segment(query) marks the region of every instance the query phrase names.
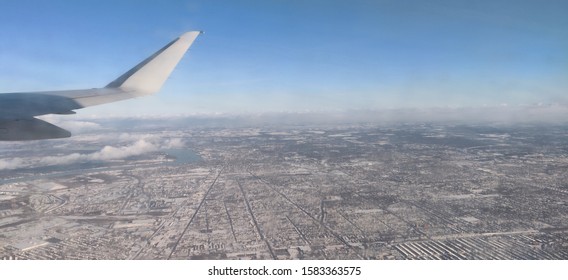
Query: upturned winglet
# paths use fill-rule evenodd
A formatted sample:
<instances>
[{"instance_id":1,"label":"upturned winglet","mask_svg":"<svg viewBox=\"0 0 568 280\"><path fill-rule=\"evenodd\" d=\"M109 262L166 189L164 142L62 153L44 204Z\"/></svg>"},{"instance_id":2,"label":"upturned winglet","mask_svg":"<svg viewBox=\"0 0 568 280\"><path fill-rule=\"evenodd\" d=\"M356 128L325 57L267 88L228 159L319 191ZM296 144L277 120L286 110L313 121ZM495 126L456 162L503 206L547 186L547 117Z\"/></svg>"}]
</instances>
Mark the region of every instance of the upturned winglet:
<instances>
[{"instance_id":1,"label":"upturned winglet","mask_svg":"<svg viewBox=\"0 0 568 280\"><path fill-rule=\"evenodd\" d=\"M159 91L175 67L197 37L203 31L192 31L183 34L131 69L107 85L106 88L119 88L126 91L131 92L136 96L140 96L153 94Z\"/></svg>"}]
</instances>

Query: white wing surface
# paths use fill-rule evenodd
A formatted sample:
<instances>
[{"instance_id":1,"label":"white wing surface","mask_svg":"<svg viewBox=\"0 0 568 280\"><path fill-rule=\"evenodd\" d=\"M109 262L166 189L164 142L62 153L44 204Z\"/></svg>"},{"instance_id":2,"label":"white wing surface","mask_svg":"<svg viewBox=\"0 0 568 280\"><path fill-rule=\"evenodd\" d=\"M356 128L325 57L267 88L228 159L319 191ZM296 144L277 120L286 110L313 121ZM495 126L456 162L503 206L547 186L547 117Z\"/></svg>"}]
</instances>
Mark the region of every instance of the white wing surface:
<instances>
[{"instance_id":1,"label":"white wing surface","mask_svg":"<svg viewBox=\"0 0 568 280\"><path fill-rule=\"evenodd\" d=\"M184 34L174 40L103 88L98 88L77 90L12 93L0 94L0 141L13 141L46 139L70 137L70 133L63 129L33 117L49 114L74 114L76 109L153 94L159 91L169 76L190 46L202 31L192 31Z\"/></svg>"}]
</instances>

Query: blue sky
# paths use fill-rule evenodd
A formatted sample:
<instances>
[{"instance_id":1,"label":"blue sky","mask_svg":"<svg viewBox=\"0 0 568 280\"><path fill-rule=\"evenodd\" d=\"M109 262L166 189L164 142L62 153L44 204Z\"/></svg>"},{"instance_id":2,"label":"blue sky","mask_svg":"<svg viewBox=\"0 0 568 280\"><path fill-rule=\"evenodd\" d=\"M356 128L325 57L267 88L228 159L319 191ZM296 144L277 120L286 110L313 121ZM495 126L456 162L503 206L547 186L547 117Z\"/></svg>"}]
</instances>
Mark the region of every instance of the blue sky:
<instances>
[{"instance_id":1,"label":"blue sky","mask_svg":"<svg viewBox=\"0 0 568 280\"><path fill-rule=\"evenodd\" d=\"M321 1L317 0L295 1L68 1L0 1L0 92L90 88L103 86L185 31L204 30L205 34L199 38L158 95L150 97L84 109L80 114L99 115L179 114L314 111L424 107L456 107L510 105L542 103L568 103L568 1L507 1L503 0L483 1L400 1Z\"/></svg>"}]
</instances>

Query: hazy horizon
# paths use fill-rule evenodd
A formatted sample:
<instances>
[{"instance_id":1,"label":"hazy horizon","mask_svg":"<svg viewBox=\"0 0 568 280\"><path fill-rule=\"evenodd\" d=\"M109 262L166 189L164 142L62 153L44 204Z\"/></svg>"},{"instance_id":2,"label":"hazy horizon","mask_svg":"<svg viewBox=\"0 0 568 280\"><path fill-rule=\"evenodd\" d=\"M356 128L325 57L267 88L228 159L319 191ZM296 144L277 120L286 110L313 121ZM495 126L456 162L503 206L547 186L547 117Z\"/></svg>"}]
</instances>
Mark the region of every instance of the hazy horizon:
<instances>
[{"instance_id":1,"label":"hazy horizon","mask_svg":"<svg viewBox=\"0 0 568 280\"><path fill-rule=\"evenodd\" d=\"M425 123L443 122L448 123L493 124L497 123L510 124L535 123L563 124L568 122L568 105L555 103L557 104L539 104L512 106L505 104L497 106L462 107L413 107L382 109L355 109L288 111L256 112L218 112L200 113L196 112L164 114L149 114L142 112L132 115L110 114L80 114L68 116L49 115L41 116L41 119L61 125L93 121L101 121L109 124L114 121L127 120L136 121L140 123L155 121L176 121L185 119L230 121L230 123L219 122L220 127L226 124L234 125L241 121L243 126L252 125L251 121L263 122L269 125L290 124L339 124L343 122L354 123L366 122L379 124L384 123L390 123L394 124L402 122Z\"/></svg>"}]
</instances>

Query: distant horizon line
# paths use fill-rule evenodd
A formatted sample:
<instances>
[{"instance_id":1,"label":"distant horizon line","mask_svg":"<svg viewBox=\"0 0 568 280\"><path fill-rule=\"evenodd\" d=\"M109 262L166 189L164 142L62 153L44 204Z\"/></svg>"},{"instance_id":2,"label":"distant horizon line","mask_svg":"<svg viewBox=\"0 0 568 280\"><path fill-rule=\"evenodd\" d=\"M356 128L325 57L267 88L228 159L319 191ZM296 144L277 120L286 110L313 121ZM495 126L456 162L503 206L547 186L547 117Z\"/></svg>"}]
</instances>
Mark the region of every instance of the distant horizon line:
<instances>
[{"instance_id":1,"label":"distant horizon line","mask_svg":"<svg viewBox=\"0 0 568 280\"><path fill-rule=\"evenodd\" d=\"M346 113L369 112L385 113L406 111L421 112L449 111L470 110L487 110L500 109L509 110L532 109L560 108L565 109L568 114L568 103L555 102L552 103L517 104L513 105L505 103L497 105L465 106L454 106L450 105L438 106L412 107L369 108L333 109L309 110L254 111L226 112L194 112L190 113L158 114L153 113L145 114L119 115L107 114L102 115L96 114L89 114L73 115L71 116L80 119L110 119L147 118L149 119L199 117L243 117L273 115L292 115L315 114L329 114ZM44 115L39 117L56 116L58 115ZM69 118L69 115L59 116L65 118Z\"/></svg>"},{"instance_id":2,"label":"distant horizon line","mask_svg":"<svg viewBox=\"0 0 568 280\"><path fill-rule=\"evenodd\" d=\"M415 107L384 109L354 109L332 110L252 112L230 112L174 114L108 115L81 114L77 115L46 115L39 117L44 120L69 127L70 122L82 127L90 123L94 124L100 122L108 123L125 121L130 122L147 122L135 124L139 126L149 125L154 126L161 124L156 122L179 122L179 125L212 126L254 126L263 125L344 124L371 123L384 124L407 123L446 123L465 124L469 123L480 124L510 124L539 123L562 124L568 123L568 104L555 103L545 104L538 104L510 106L510 105L475 107Z\"/></svg>"}]
</instances>

